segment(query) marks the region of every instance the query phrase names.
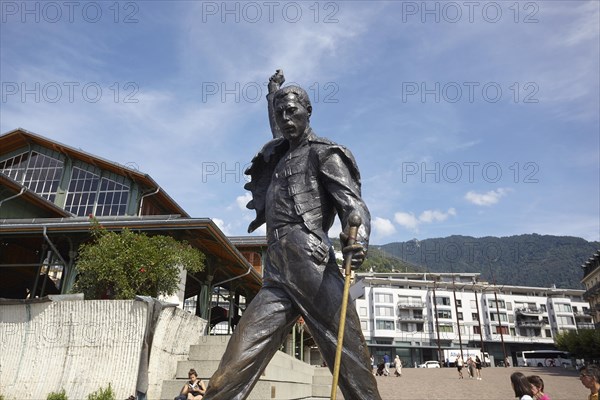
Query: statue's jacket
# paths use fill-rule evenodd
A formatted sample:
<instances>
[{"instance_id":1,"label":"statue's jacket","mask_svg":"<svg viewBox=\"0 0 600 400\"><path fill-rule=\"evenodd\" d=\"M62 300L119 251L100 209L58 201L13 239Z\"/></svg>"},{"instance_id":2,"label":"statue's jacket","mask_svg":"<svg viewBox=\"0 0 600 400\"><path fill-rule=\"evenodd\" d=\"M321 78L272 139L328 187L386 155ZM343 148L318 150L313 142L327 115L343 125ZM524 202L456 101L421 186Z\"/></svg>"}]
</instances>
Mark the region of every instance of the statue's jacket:
<instances>
[{"instance_id":1,"label":"statue's jacket","mask_svg":"<svg viewBox=\"0 0 600 400\"><path fill-rule=\"evenodd\" d=\"M251 165L246 171L252 180L244 186L251 191L253 199L248 203L247 208L256 210L256 219L250 223L248 230L250 233L267 221L267 234L270 239L279 231L286 231L275 215L282 210L267 209L267 198L269 186L277 184L283 180L287 181L287 194L291 200L289 210L283 210L291 215L291 219L295 218L307 229L322 239L322 244L314 250L334 262L334 257L326 257L333 251L327 235L329 228L332 226L336 213L345 229L350 212L358 213L363 222L359 231L358 241L362 243L366 250L370 229L370 214L361 196L360 174L353 156L349 150L327 139L318 137L311 130L302 144L292 151L289 151L289 142L283 138L278 138L268 142L252 160Z\"/></svg>"}]
</instances>

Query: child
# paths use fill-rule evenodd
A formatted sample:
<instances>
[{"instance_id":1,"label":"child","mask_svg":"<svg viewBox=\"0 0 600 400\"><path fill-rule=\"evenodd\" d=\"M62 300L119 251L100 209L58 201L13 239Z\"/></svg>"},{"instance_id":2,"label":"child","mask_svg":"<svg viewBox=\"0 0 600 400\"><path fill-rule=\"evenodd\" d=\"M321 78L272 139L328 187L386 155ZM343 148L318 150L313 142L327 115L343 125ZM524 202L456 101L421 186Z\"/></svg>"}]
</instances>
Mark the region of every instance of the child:
<instances>
[{"instance_id":1,"label":"child","mask_svg":"<svg viewBox=\"0 0 600 400\"><path fill-rule=\"evenodd\" d=\"M540 377L536 375L531 375L533 376L528 376L527 379L532 386L533 396L535 400L550 400L550 397L548 395L544 393L544 383L541 377Z\"/></svg>"},{"instance_id":2,"label":"child","mask_svg":"<svg viewBox=\"0 0 600 400\"><path fill-rule=\"evenodd\" d=\"M519 372L513 372L510 377L512 387L516 398L520 400L533 400L533 393L532 386L527 379L526 376Z\"/></svg>"}]
</instances>

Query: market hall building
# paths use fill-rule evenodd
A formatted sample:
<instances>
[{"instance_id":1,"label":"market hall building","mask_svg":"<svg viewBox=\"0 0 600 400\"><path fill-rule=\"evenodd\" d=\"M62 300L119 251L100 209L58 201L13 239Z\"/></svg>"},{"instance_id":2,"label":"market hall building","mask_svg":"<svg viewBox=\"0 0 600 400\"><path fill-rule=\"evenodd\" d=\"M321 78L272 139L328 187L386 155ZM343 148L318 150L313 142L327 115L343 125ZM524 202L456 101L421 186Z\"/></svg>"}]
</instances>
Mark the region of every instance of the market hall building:
<instances>
[{"instance_id":1,"label":"market hall building","mask_svg":"<svg viewBox=\"0 0 600 400\"><path fill-rule=\"evenodd\" d=\"M195 314L211 322L211 326L224 321L232 322L232 316L239 314L238 307L251 300L262 286L262 251L266 244L256 239L238 249L209 218L193 218L183 209L148 175L137 170L96 156L20 128L0 135L0 268L2 275L0 282L0 298L22 299L69 292L72 288L77 274L76 258L79 245L90 240L90 215L94 216L108 230L120 231L125 228L150 235L168 235L187 242L204 253L206 258L204 271L191 275L182 271L180 289L176 296L167 300L183 305L187 299L194 299ZM230 301L215 305L213 294L225 290Z\"/></svg>"}]
</instances>

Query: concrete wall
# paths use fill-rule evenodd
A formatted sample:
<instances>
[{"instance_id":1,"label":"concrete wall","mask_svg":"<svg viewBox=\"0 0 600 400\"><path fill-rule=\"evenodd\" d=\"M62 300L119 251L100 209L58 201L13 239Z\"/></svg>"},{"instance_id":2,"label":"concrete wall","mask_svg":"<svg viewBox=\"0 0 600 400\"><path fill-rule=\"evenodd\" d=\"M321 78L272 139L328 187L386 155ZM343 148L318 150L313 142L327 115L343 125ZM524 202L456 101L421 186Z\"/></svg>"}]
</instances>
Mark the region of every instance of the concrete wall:
<instances>
[{"instance_id":1,"label":"concrete wall","mask_svg":"<svg viewBox=\"0 0 600 400\"><path fill-rule=\"evenodd\" d=\"M15 304L0 303L0 393L7 399L45 399L48 393L58 391L64 388L69 399L85 399L87 395L110 383L118 399L123 399L135 393L145 332L148 325L148 303L141 301L74 300L70 301L51 301ZM167 307L159 313L151 348L148 374L149 380L148 393L158 393L163 380L173 377L177 360L184 358L190 344L196 344L203 331L204 321L181 310Z\"/></svg>"},{"instance_id":2,"label":"concrete wall","mask_svg":"<svg viewBox=\"0 0 600 400\"><path fill-rule=\"evenodd\" d=\"M206 321L178 308L171 307L162 310L160 314L154 335L150 356L148 379L149 380L148 395L148 399L155 399L160 398L162 384L164 380L175 379L178 361L187 359L189 351L191 345L195 345L201 343L203 333L206 325Z\"/></svg>"}]
</instances>

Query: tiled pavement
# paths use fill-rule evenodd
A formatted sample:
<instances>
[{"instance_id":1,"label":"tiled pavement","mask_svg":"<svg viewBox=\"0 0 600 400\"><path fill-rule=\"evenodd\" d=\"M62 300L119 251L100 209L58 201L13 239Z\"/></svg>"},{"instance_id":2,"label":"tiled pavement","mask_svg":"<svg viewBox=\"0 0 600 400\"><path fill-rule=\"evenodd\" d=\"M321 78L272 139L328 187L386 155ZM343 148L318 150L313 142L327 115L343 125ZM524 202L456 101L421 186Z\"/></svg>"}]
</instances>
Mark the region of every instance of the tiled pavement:
<instances>
[{"instance_id":1,"label":"tiled pavement","mask_svg":"<svg viewBox=\"0 0 600 400\"><path fill-rule=\"evenodd\" d=\"M429 369L404 368L402 377L376 377L382 400L428 400L432 399L449 400L510 400L515 398L510 382L510 375L518 370L526 375L539 375L544 380L546 391L553 400L586 400L590 392L581 384L576 371L557 368L483 368L482 373L482 380L470 379L464 371L465 379L458 379L458 374L455 368ZM338 393L338 400L343 397Z\"/></svg>"}]
</instances>

